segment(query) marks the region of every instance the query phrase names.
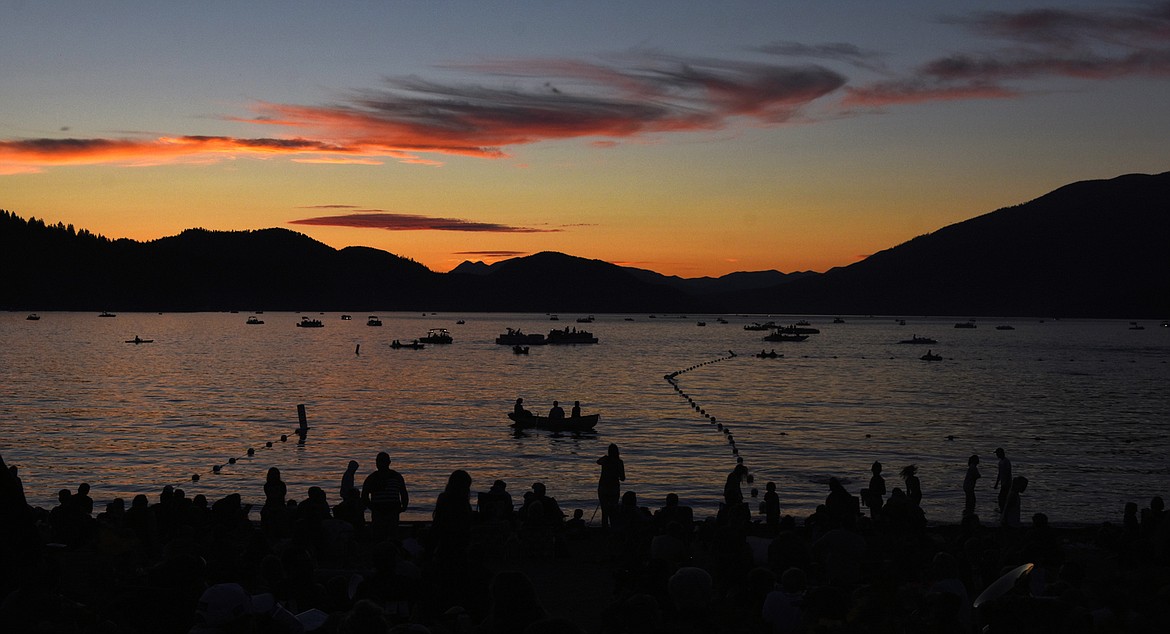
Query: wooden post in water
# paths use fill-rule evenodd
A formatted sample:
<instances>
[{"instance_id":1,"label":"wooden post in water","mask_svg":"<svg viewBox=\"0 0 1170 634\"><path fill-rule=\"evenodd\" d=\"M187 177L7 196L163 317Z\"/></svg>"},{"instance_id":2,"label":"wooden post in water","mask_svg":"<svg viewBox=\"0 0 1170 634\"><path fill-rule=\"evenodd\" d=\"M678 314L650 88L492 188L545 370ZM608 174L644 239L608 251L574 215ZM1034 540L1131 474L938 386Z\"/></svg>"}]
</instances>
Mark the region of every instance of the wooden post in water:
<instances>
[{"instance_id":1,"label":"wooden post in water","mask_svg":"<svg viewBox=\"0 0 1170 634\"><path fill-rule=\"evenodd\" d=\"M297 409L298 413L299 425L298 433L303 434L308 430L306 409L304 404L298 404Z\"/></svg>"}]
</instances>

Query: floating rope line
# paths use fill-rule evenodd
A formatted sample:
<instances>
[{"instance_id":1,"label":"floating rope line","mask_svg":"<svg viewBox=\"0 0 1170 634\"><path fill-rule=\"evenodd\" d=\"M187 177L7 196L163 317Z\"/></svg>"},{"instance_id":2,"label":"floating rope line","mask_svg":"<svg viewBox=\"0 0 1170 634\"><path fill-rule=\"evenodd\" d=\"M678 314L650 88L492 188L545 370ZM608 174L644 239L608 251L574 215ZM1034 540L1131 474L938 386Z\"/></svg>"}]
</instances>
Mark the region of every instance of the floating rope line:
<instances>
[{"instance_id":1,"label":"floating rope line","mask_svg":"<svg viewBox=\"0 0 1170 634\"><path fill-rule=\"evenodd\" d=\"M734 351L728 350L729 355L707 361L664 375L665 379L681 397L685 398L692 409L708 420L725 438L732 454L736 457L737 464L745 464L739 453L731 427L722 423L691 397L683 391L677 381L678 376L711 364L728 360L737 357Z\"/></svg>"},{"instance_id":2,"label":"floating rope line","mask_svg":"<svg viewBox=\"0 0 1170 634\"><path fill-rule=\"evenodd\" d=\"M198 483L204 475L219 475L225 467L237 464L241 459L255 457L257 450L255 446L249 446L243 455L228 458L226 463L212 465L211 469L201 472L194 472L186 479L180 482L169 485L176 489L187 483ZM307 421L305 406L301 404L297 406L298 410L299 426L291 433L298 438L296 445L300 446L304 445L309 428ZM264 450L273 449L277 442L286 444L291 434L281 434L278 441L265 441L260 448Z\"/></svg>"}]
</instances>

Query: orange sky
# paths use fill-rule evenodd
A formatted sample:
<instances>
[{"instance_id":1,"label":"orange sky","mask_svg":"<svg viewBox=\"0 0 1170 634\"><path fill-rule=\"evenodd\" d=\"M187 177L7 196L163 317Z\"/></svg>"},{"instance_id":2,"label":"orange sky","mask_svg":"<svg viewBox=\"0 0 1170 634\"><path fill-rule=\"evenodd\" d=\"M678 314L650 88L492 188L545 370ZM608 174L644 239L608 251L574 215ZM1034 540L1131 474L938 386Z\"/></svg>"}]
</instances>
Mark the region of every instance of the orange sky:
<instances>
[{"instance_id":1,"label":"orange sky","mask_svg":"<svg viewBox=\"0 0 1170 634\"><path fill-rule=\"evenodd\" d=\"M1170 3L1056 5L1006 2L898 2L900 9L737 2L712 7L600 2L588 8L533 5L523 18L506 17L484 4L449 13L430 6L298 9L279 25L266 21L275 5L158 7L130 2L108 12L79 2L10 6L0 25L0 208L117 237L150 240L194 227L225 230L286 226L336 247L365 244L447 271L463 260L492 260L552 250L690 277L746 270L827 270L958 221L1033 198L1071 181L1166 170Z\"/></svg>"}]
</instances>

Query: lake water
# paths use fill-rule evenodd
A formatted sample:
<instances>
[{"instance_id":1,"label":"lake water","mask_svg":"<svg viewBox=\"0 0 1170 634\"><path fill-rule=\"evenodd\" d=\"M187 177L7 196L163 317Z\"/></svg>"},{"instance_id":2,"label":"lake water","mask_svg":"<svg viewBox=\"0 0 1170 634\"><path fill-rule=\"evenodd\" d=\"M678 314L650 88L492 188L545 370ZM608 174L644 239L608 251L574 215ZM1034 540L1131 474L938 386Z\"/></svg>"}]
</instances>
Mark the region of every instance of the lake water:
<instances>
[{"instance_id":1,"label":"lake water","mask_svg":"<svg viewBox=\"0 0 1170 634\"><path fill-rule=\"evenodd\" d=\"M978 320L976 329L955 329L955 319L852 317L837 325L828 317L808 317L822 333L800 343L768 343L742 325L756 321L794 322L798 317L727 316L727 325L710 316L599 315L591 325L534 314L382 314L383 328L367 327L365 314L344 322L337 313L322 314L324 329L295 328L299 314L269 312L263 325L245 325L246 313L150 314L45 313L38 322L16 313L0 313L0 454L18 467L31 503L49 508L57 490L89 481L99 507L113 497L154 496L168 483L214 499L233 491L259 506L265 471L277 465L294 499L316 484L336 502L340 477L349 459L360 461L359 483L379 450L388 450L412 493L407 519L426 519L451 470L467 469L478 491L503 478L516 498L534 481L543 481L565 509L582 508L588 520L596 507L597 460L612 441L620 446L628 477L623 489L636 491L642 505L656 507L674 491L701 516L715 513L727 473L736 465L732 446L706 415L731 428L736 448L755 478L743 491L776 481L785 513L806 514L825 498L827 477L840 476L854 494L868 483L870 463L882 461L888 489L901 485L897 473L905 464L917 463L930 521L958 521L968 455L983 457L977 511L994 520L995 447L1004 446L1017 474L1030 478L1022 512L1045 511L1054 522L1119 521L1124 503L1170 492L1170 329L1151 321L1134 331L1128 321ZM518 395L533 409L543 411L556 399L602 415L595 434L512 433L506 415ZM543 333L554 326L587 328L601 340L597 345L532 347L529 355L517 355L493 339L508 327ZM449 328L456 342L418 350L390 349L392 339L412 340L437 327ZM297 404L305 404L311 429L302 445L296 438ZM939 340L932 346L899 345L914 334ZM774 360L751 357L765 346L785 356ZM928 347L944 358L936 363L919 360ZM677 371L678 392L663 376ZM126 344L136 336L155 342Z\"/></svg>"}]
</instances>

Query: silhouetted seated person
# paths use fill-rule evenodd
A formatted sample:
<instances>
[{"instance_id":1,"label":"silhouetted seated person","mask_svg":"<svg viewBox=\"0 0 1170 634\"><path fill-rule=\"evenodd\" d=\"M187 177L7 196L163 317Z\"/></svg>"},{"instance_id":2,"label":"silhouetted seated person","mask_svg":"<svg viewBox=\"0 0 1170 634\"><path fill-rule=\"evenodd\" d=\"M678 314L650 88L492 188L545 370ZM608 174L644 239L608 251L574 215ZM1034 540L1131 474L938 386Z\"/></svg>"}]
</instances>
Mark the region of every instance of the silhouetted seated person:
<instances>
[{"instance_id":1,"label":"silhouetted seated person","mask_svg":"<svg viewBox=\"0 0 1170 634\"><path fill-rule=\"evenodd\" d=\"M650 544L650 555L651 559L663 561L673 566L680 566L690 559L688 530L675 520L667 523L662 533L652 538Z\"/></svg>"},{"instance_id":2,"label":"silhouetted seated person","mask_svg":"<svg viewBox=\"0 0 1170 634\"><path fill-rule=\"evenodd\" d=\"M896 531L903 531L913 529L922 529L925 525L925 517L920 507L913 503L900 487L895 487L882 510L882 521Z\"/></svg>"},{"instance_id":3,"label":"silhouetted seated person","mask_svg":"<svg viewBox=\"0 0 1170 634\"><path fill-rule=\"evenodd\" d=\"M234 530L245 526L248 522L248 515L251 505L242 505L240 493L232 493L212 504L211 511L211 519L213 524L227 530Z\"/></svg>"},{"instance_id":4,"label":"silhouetted seated person","mask_svg":"<svg viewBox=\"0 0 1170 634\"><path fill-rule=\"evenodd\" d=\"M559 421L565 418L564 410L559 406L559 402L554 400L553 405L548 414L549 421Z\"/></svg>"},{"instance_id":5,"label":"silhouetted seated person","mask_svg":"<svg viewBox=\"0 0 1170 634\"><path fill-rule=\"evenodd\" d=\"M365 522L365 510L360 498L360 491L356 488L348 488L342 494L343 500L332 508L333 518L347 522L352 526L356 535L364 534Z\"/></svg>"},{"instance_id":6,"label":"silhouetted seated person","mask_svg":"<svg viewBox=\"0 0 1170 634\"><path fill-rule=\"evenodd\" d=\"M524 494L524 505L520 512L520 522L526 526L546 526L559 527L563 522L565 516L556 499L546 494L546 487L542 482L537 482L532 485L532 490Z\"/></svg>"},{"instance_id":7,"label":"silhouetted seated person","mask_svg":"<svg viewBox=\"0 0 1170 634\"><path fill-rule=\"evenodd\" d=\"M859 499L848 492L836 477L832 477L829 481L830 492L825 501L825 509L830 528L840 527L848 523L852 526L853 522L860 513Z\"/></svg>"},{"instance_id":8,"label":"silhouetted seated person","mask_svg":"<svg viewBox=\"0 0 1170 634\"><path fill-rule=\"evenodd\" d=\"M579 401L574 401L574 405L571 409L571 415L570 413L571 418L581 418L581 409Z\"/></svg>"},{"instance_id":9,"label":"silhouetted seated person","mask_svg":"<svg viewBox=\"0 0 1170 634\"><path fill-rule=\"evenodd\" d=\"M523 407L523 398L517 398L514 405L514 415L521 417L526 417L531 416L531 412Z\"/></svg>"},{"instance_id":10,"label":"silhouetted seated person","mask_svg":"<svg viewBox=\"0 0 1170 634\"><path fill-rule=\"evenodd\" d=\"M495 480L487 492L481 492L477 494L477 508L480 521L511 521L514 509L512 497L506 490L506 483L502 480Z\"/></svg>"},{"instance_id":11,"label":"silhouetted seated person","mask_svg":"<svg viewBox=\"0 0 1170 634\"><path fill-rule=\"evenodd\" d=\"M653 520L657 532L664 532L667 526L672 522L679 524L689 536L693 523L693 509L688 506L680 506L678 494L668 493L665 499L665 506L654 512Z\"/></svg>"},{"instance_id":12,"label":"silhouetted seated person","mask_svg":"<svg viewBox=\"0 0 1170 634\"><path fill-rule=\"evenodd\" d=\"M572 518L568 519L565 523L565 529L566 537L570 539L585 539L586 522L583 518L584 510L579 508L574 510Z\"/></svg>"}]
</instances>

